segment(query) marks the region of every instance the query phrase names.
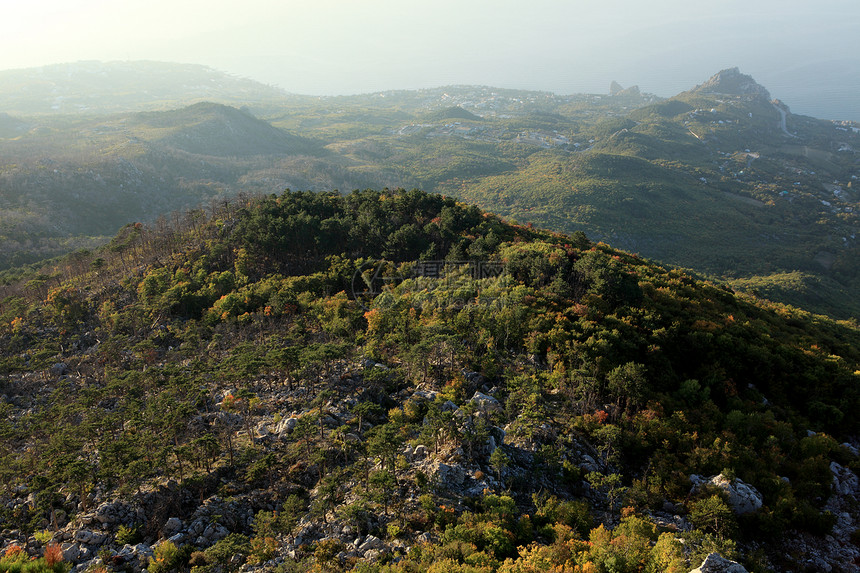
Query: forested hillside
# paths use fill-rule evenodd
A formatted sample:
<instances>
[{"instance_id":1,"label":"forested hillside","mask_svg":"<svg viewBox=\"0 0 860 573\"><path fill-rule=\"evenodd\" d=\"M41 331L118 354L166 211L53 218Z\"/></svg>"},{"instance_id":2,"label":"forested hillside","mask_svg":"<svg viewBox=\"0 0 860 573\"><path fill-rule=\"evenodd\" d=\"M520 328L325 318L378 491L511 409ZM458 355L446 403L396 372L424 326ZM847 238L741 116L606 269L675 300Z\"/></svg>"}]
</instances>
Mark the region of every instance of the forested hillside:
<instances>
[{"instance_id":1,"label":"forested hillside","mask_svg":"<svg viewBox=\"0 0 860 573\"><path fill-rule=\"evenodd\" d=\"M858 193L860 125L799 116L738 69L723 70L700 86L666 100L615 84L608 95L552 93L465 86L323 98L296 96L202 68L143 63L91 64L5 73L0 102L0 270L35 263L45 258L94 247L129 222L156 223L157 217L246 193L269 193L287 188L323 191L390 187L418 188L455 197L517 221L568 233L582 230L592 238L705 276L731 281L734 288L839 318L859 316ZM128 89L131 81L153 86L146 94Z\"/></svg>"},{"instance_id":2,"label":"forested hillside","mask_svg":"<svg viewBox=\"0 0 860 573\"><path fill-rule=\"evenodd\" d=\"M388 190L338 193L293 192L217 203L156 226L129 224L104 248L68 256L26 283L3 286L0 325L0 517L6 562L50 551L95 570L244 571L690 571L712 551L742 562L750 571L822 569L850 572L858 560L857 415L860 408L860 330L854 325L763 301L588 239L584 233L558 234L517 225L440 195Z\"/></svg>"}]
</instances>

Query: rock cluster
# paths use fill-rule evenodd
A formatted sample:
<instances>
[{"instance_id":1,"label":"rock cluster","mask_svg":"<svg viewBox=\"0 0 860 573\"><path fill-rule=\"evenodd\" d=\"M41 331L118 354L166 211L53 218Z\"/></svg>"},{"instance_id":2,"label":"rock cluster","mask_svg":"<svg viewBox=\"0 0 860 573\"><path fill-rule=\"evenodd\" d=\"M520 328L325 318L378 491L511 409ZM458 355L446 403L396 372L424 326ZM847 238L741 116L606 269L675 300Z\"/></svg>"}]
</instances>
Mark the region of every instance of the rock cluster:
<instances>
[{"instance_id":1,"label":"rock cluster","mask_svg":"<svg viewBox=\"0 0 860 573\"><path fill-rule=\"evenodd\" d=\"M736 562L724 558L717 553L710 553L700 566L689 573L748 573L744 567Z\"/></svg>"},{"instance_id":2,"label":"rock cluster","mask_svg":"<svg viewBox=\"0 0 860 573\"><path fill-rule=\"evenodd\" d=\"M712 485L717 487L726 492L728 498L727 503L734 513L739 515L756 512L763 506L763 498L760 492L750 485L738 478L732 480L726 477L722 473L717 475L706 478L694 474L689 477L693 485L693 492L706 485Z\"/></svg>"}]
</instances>

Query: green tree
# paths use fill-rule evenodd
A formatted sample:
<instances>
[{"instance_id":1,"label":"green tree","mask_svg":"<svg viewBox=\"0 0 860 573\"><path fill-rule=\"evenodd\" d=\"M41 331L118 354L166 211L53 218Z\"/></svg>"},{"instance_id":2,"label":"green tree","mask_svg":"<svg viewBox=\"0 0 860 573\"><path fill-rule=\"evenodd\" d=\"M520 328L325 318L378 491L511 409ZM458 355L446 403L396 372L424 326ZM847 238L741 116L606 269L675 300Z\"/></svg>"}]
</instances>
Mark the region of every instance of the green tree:
<instances>
[{"instance_id":1,"label":"green tree","mask_svg":"<svg viewBox=\"0 0 860 573\"><path fill-rule=\"evenodd\" d=\"M712 533L721 538L731 537L736 529L736 524L733 513L720 495L715 494L699 500L693 503L690 514L690 521L696 528L708 533Z\"/></svg>"},{"instance_id":2,"label":"green tree","mask_svg":"<svg viewBox=\"0 0 860 573\"><path fill-rule=\"evenodd\" d=\"M499 481L500 487L504 487L502 476L503 471L507 468L510 463L510 459L508 455L504 453L501 447L497 447L490 456L489 460L490 464L495 470Z\"/></svg>"}]
</instances>

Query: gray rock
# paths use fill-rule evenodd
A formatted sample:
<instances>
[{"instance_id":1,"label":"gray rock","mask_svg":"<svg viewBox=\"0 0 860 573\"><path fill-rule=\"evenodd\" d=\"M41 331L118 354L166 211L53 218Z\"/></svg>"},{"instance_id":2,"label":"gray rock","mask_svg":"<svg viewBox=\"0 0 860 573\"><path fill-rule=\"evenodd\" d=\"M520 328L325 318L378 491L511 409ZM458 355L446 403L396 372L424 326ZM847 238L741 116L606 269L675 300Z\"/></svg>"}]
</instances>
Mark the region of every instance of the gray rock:
<instances>
[{"instance_id":1,"label":"gray rock","mask_svg":"<svg viewBox=\"0 0 860 573\"><path fill-rule=\"evenodd\" d=\"M176 533L168 538L168 540L178 547L179 546L185 541L186 537L184 534L180 533Z\"/></svg>"},{"instance_id":2,"label":"gray rock","mask_svg":"<svg viewBox=\"0 0 860 573\"><path fill-rule=\"evenodd\" d=\"M201 520L195 520L188 529L189 534L194 537L200 536L204 530L206 526L205 522Z\"/></svg>"},{"instance_id":3,"label":"gray rock","mask_svg":"<svg viewBox=\"0 0 860 573\"><path fill-rule=\"evenodd\" d=\"M689 477L693 485L693 492L699 489L704 485L711 484L725 491L728 495L728 504L737 515L756 512L763 506L763 497L754 487L744 482L740 479L730 480L721 474L706 479L694 474Z\"/></svg>"},{"instance_id":4,"label":"gray rock","mask_svg":"<svg viewBox=\"0 0 860 573\"><path fill-rule=\"evenodd\" d=\"M724 558L717 553L710 553L698 568L691 571L690 573L749 573L744 567L736 562Z\"/></svg>"},{"instance_id":5,"label":"gray rock","mask_svg":"<svg viewBox=\"0 0 860 573\"><path fill-rule=\"evenodd\" d=\"M278 423L273 432L281 436L292 432L298 422L298 418L293 417L289 417L283 419Z\"/></svg>"},{"instance_id":6,"label":"gray rock","mask_svg":"<svg viewBox=\"0 0 860 573\"><path fill-rule=\"evenodd\" d=\"M842 466L835 461L830 463L830 469L833 475L832 487L835 493L848 496L857 496L860 491L860 482L857 475L848 468Z\"/></svg>"},{"instance_id":7,"label":"gray rock","mask_svg":"<svg viewBox=\"0 0 860 573\"><path fill-rule=\"evenodd\" d=\"M429 532L423 532L423 533L419 535L416 539L417 544L418 543L432 543L433 539L431 533Z\"/></svg>"},{"instance_id":8,"label":"gray rock","mask_svg":"<svg viewBox=\"0 0 860 573\"><path fill-rule=\"evenodd\" d=\"M368 535L366 539L357 548L359 553L365 554L367 551L379 549L383 547L383 542L378 538L372 535Z\"/></svg>"},{"instance_id":9,"label":"gray rock","mask_svg":"<svg viewBox=\"0 0 860 573\"><path fill-rule=\"evenodd\" d=\"M413 398L431 401L435 399L439 392L432 390L416 390L413 394Z\"/></svg>"},{"instance_id":10,"label":"gray rock","mask_svg":"<svg viewBox=\"0 0 860 573\"><path fill-rule=\"evenodd\" d=\"M76 543L64 543L60 546L63 553L64 560L70 563L74 563L78 561L80 554L80 546Z\"/></svg>"},{"instance_id":11,"label":"gray rock","mask_svg":"<svg viewBox=\"0 0 860 573\"><path fill-rule=\"evenodd\" d=\"M840 444L844 447L855 457L860 457L860 450L858 450L858 448L851 444L847 442Z\"/></svg>"},{"instance_id":12,"label":"gray rock","mask_svg":"<svg viewBox=\"0 0 860 573\"><path fill-rule=\"evenodd\" d=\"M500 427L496 426L490 427L490 434L495 440L498 446L503 445L506 437L506 431Z\"/></svg>"},{"instance_id":13,"label":"gray rock","mask_svg":"<svg viewBox=\"0 0 860 573\"><path fill-rule=\"evenodd\" d=\"M141 556L149 557L153 555L153 551L152 547L143 543L141 543L134 546L134 553Z\"/></svg>"},{"instance_id":14,"label":"gray rock","mask_svg":"<svg viewBox=\"0 0 860 573\"><path fill-rule=\"evenodd\" d=\"M242 417L238 414L231 412L222 410L214 414L213 420L222 425L227 426L236 426L242 424Z\"/></svg>"},{"instance_id":15,"label":"gray rock","mask_svg":"<svg viewBox=\"0 0 860 573\"><path fill-rule=\"evenodd\" d=\"M94 552L84 545L83 547L80 547L80 551L78 557L78 561L85 562L93 558Z\"/></svg>"},{"instance_id":16,"label":"gray rock","mask_svg":"<svg viewBox=\"0 0 860 573\"><path fill-rule=\"evenodd\" d=\"M465 379L469 382L478 386L483 386L486 382L485 377L478 372L471 371L467 371L463 370L462 373Z\"/></svg>"},{"instance_id":17,"label":"gray rock","mask_svg":"<svg viewBox=\"0 0 860 573\"><path fill-rule=\"evenodd\" d=\"M51 374L58 377L63 375L68 372L68 368L65 362L59 362L52 365L50 369Z\"/></svg>"},{"instance_id":18,"label":"gray rock","mask_svg":"<svg viewBox=\"0 0 860 573\"><path fill-rule=\"evenodd\" d=\"M222 539L228 535L229 531L225 527L217 523L209 524L204 531L201 536L206 539L210 540L210 543Z\"/></svg>"},{"instance_id":19,"label":"gray rock","mask_svg":"<svg viewBox=\"0 0 860 573\"><path fill-rule=\"evenodd\" d=\"M183 526L182 522L178 517L172 517L168 519L163 528L163 532L166 537L169 537L177 533L182 530Z\"/></svg>"},{"instance_id":20,"label":"gray rock","mask_svg":"<svg viewBox=\"0 0 860 573\"><path fill-rule=\"evenodd\" d=\"M93 537L93 533L88 530L78 530L74 535L74 539L77 543L86 544L91 543Z\"/></svg>"},{"instance_id":21,"label":"gray rock","mask_svg":"<svg viewBox=\"0 0 860 573\"><path fill-rule=\"evenodd\" d=\"M491 396L476 391L472 398L470 400L471 403L475 405L478 410L483 412L487 412L495 410L501 410L501 406L498 400Z\"/></svg>"},{"instance_id":22,"label":"gray rock","mask_svg":"<svg viewBox=\"0 0 860 573\"><path fill-rule=\"evenodd\" d=\"M100 545L104 543L107 539L107 535L99 532L93 532L89 544L92 545Z\"/></svg>"},{"instance_id":23,"label":"gray rock","mask_svg":"<svg viewBox=\"0 0 860 573\"><path fill-rule=\"evenodd\" d=\"M459 409L458 408L455 403L450 400L449 400L442 404L441 409L443 411L456 411Z\"/></svg>"},{"instance_id":24,"label":"gray rock","mask_svg":"<svg viewBox=\"0 0 860 573\"><path fill-rule=\"evenodd\" d=\"M95 517L96 520L103 524L111 524L116 523L119 519L120 509L119 505L108 502L105 502L98 506Z\"/></svg>"},{"instance_id":25,"label":"gray rock","mask_svg":"<svg viewBox=\"0 0 860 573\"><path fill-rule=\"evenodd\" d=\"M429 454L429 450L426 446L422 444L415 447L413 454L413 459L420 460L424 458Z\"/></svg>"},{"instance_id":26,"label":"gray rock","mask_svg":"<svg viewBox=\"0 0 860 573\"><path fill-rule=\"evenodd\" d=\"M814 556L807 560L807 563L811 566L812 570L818 571L822 573L830 573L833 569L830 563L829 563L820 557Z\"/></svg>"},{"instance_id":27,"label":"gray rock","mask_svg":"<svg viewBox=\"0 0 860 573\"><path fill-rule=\"evenodd\" d=\"M439 485L450 488L462 485L465 479L465 471L462 466L455 464L451 465L443 463L439 463L436 469L436 477Z\"/></svg>"}]
</instances>

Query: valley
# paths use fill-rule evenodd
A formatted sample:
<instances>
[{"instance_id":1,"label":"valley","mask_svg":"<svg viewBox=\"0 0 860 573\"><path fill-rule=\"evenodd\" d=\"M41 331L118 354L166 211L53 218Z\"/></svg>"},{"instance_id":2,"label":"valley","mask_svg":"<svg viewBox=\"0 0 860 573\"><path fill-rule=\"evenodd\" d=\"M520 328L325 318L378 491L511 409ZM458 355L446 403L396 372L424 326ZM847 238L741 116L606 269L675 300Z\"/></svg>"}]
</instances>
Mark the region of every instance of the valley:
<instances>
[{"instance_id":1,"label":"valley","mask_svg":"<svg viewBox=\"0 0 860 573\"><path fill-rule=\"evenodd\" d=\"M16 100L6 100L8 133L0 142L5 164L0 167L0 231L3 267L15 267L79 248L89 249L128 222L153 222L161 215L244 193L272 193L286 188L316 190L378 188L418 188L460 198L517 221L568 232L582 230L592 238L753 290L765 296L841 317L857 316L857 206L858 128L849 122L829 122L792 114L752 79L727 69L699 87L667 100L616 85L613 95L560 95L466 86L315 99L244 87L233 95L187 88L186 101L209 96L223 104L197 104L168 111L180 95L126 105L165 111L130 111L107 117L92 112L73 117L58 110L27 117ZM802 273L804 281L784 283L783 273ZM243 92L248 96L240 111L230 106ZM179 77L184 70L161 71L161 78ZM734 93L741 85L752 93Z\"/></svg>"},{"instance_id":2,"label":"valley","mask_svg":"<svg viewBox=\"0 0 860 573\"><path fill-rule=\"evenodd\" d=\"M736 571L856 571L860 560L860 420L860 264L858 236L860 125L799 116L738 68L723 70L700 85L666 100L613 82L608 93L563 95L468 85L334 97L299 96L195 66L90 62L0 75L0 571L369 573L688 572L720 567ZM153 89L131 89L146 75Z\"/></svg>"}]
</instances>

